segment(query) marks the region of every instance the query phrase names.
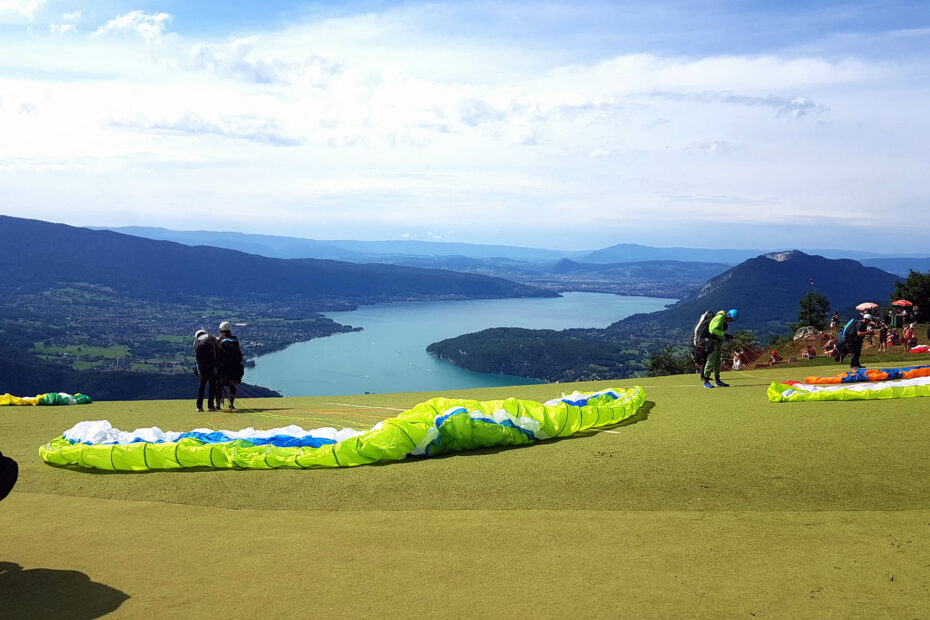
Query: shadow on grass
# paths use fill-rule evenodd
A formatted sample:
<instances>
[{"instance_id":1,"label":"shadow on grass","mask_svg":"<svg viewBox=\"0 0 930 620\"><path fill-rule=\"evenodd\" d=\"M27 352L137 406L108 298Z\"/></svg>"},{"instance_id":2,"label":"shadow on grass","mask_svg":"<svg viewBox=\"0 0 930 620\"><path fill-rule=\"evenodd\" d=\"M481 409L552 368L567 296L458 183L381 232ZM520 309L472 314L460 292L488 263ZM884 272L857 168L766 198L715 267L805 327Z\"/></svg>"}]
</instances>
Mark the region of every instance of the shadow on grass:
<instances>
[{"instance_id":1,"label":"shadow on grass","mask_svg":"<svg viewBox=\"0 0 930 620\"><path fill-rule=\"evenodd\" d=\"M74 570L35 569L23 570L20 565L8 562L0 562L0 607L3 617L16 618L44 618L59 617L77 620L97 618L116 610L130 597L121 591L106 585L92 581L86 574Z\"/></svg>"}]
</instances>

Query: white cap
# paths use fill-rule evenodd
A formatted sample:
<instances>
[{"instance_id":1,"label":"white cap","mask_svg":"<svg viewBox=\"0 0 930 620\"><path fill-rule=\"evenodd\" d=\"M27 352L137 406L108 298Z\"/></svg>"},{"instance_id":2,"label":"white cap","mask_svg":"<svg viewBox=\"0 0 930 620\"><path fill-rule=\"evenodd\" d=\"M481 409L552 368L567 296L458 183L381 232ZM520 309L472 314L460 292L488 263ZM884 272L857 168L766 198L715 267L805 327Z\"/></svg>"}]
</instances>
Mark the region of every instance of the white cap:
<instances>
[{"instance_id":1,"label":"white cap","mask_svg":"<svg viewBox=\"0 0 930 620\"><path fill-rule=\"evenodd\" d=\"M870 320L873 318L871 314L867 313L863 315L863 319L867 319Z\"/></svg>"},{"instance_id":2,"label":"white cap","mask_svg":"<svg viewBox=\"0 0 930 620\"><path fill-rule=\"evenodd\" d=\"M219 328L220 331L231 331L231 325L229 321L224 321L220 323Z\"/></svg>"}]
</instances>

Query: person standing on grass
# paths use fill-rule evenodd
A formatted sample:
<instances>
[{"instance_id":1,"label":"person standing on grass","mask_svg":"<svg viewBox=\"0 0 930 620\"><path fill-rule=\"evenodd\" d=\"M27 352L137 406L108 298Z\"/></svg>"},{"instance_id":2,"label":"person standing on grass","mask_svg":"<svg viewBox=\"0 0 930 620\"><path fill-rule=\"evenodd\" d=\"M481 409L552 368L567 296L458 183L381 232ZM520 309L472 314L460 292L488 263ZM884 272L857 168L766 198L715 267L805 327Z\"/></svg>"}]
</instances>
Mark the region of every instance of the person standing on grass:
<instances>
[{"instance_id":1,"label":"person standing on grass","mask_svg":"<svg viewBox=\"0 0 930 620\"><path fill-rule=\"evenodd\" d=\"M723 387L730 387L720 379L721 365L721 351L724 341L733 339L732 335L726 333L729 323L738 319L739 313L737 309L725 311L720 309L710 321L708 329L710 336L710 350L703 370L704 388ZM712 373L716 384L711 384L710 379Z\"/></svg>"},{"instance_id":2,"label":"person standing on grass","mask_svg":"<svg viewBox=\"0 0 930 620\"><path fill-rule=\"evenodd\" d=\"M829 328L831 333L835 335L837 332L838 327L839 319L838 311L835 311L831 319Z\"/></svg>"},{"instance_id":3,"label":"person standing on grass","mask_svg":"<svg viewBox=\"0 0 930 620\"><path fill-rule=\"evenodd\" d=\"M860 358L864 337L871 335L873 329L872 324L873 316L867 313L859 317L852 319L843 330L843 336L844 352L839 361L847 354L851 355L850 366L851 370L865 367L860 364Z\"/></svg>"},{"instance_id":4,"label":"person standing on grass","mask_svg":"<svg viewBox=\"0 0 930 620\"><path fill-rule=\"evenodd\" d=\"M195 374L199 375L200 381L197 400L197 412L203 412L204 389L208 387L208 411L215 411L215 401L217 374L217 342L214 336L201 329L195 333L194 350L196 362Z\"/></svg>"},{"instance_id":5,"label":"person standing on grass","mask_svg":"<svg viewBox=\"0 0 930 620\"><path fill-rule=\"evenodd\" d=\"M235 410L234 402L237 394L237 385L241 382L244 372L243 357L237 337L232 334L230 321L223 321L219 326L220 333L218 347L218 372L220 380L224 381L229 388L229 410Z\"/></svg>"}]
</instances>

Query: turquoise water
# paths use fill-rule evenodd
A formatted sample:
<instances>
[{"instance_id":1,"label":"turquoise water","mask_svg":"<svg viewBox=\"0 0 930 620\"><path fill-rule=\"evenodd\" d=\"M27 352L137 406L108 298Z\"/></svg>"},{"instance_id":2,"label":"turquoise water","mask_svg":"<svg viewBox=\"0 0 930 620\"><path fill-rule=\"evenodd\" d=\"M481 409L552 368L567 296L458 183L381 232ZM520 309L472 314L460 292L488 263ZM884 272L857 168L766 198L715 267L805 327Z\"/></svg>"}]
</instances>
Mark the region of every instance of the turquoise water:
<instances>
[{"instance_id":1,"label":"turquoise water","mask_svg":"<svg viewBox=\"0 0 930 620\"><path fill-rule=\"evenodd\" d=\"M328 395L442 390L539 383L532 379L467 371L429 356L425 350L429 343L492 327L518 327L538 329L560 329L584 327L604 327L631 314L660 310L676 300L575 292L559 298L483 300L384 304L360 307L357 311L326 313L337 323L365 328L360 332L345 333L295 344L283 350L257 358L255 368L247 368L244 381L272 388L287 396Z\"/></svg>"}]
</instances>

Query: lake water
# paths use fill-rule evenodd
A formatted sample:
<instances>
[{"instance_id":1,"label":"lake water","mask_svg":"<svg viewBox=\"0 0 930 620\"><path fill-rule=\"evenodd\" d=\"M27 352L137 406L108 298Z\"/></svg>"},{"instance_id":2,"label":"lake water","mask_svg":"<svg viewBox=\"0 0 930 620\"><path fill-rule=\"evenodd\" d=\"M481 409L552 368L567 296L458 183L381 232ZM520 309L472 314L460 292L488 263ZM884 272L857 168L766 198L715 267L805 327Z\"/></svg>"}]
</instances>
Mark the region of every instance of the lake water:
<instances>
[{"instance_id":1,"label":"lake water","mask_svg":"<svg viewBox=\"0 0 930 620\"><path fill-rule=\"evenodd\" d=\"M537 329L601 328L632 314L660 310L676 300L669 299L619 296L610 294L573 292L558 298L531 298L383 304L362 307L354 311L325 313L340 324L362 327L363 331L335 335L294 344L283 350L256 358L255 368L247 368L243 381L272 388L286 396L298 396L427 391L530 384L539 381L518 377L472 372L434 358L424 351L429 344L448 338L493 327L517 327Z\"/></svg>"}]
</instances>

